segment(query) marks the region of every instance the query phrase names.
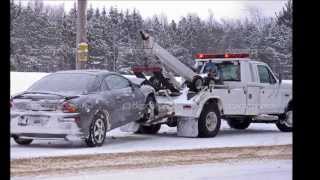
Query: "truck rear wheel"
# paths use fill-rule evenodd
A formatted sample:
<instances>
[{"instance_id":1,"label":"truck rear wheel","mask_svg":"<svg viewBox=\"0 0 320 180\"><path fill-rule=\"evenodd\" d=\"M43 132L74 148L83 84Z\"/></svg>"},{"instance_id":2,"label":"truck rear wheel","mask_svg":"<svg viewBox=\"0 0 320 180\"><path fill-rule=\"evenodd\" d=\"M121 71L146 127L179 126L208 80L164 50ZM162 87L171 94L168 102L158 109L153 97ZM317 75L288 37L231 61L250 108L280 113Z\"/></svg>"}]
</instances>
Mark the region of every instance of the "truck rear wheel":
<instances>
[{"instance_id":1,"label":"truck rear wheel","mask_svg":"<svg viewBox=\"0 0 320 180\"><path fill-rule=\"evenodd\" d=\"M221 124L221 120L220 113L218 109L218 107L216 103L210 103L206 105L205 106L202 111L200 117L198 121L198 130L199 132L198 137L215 137L218 133L220 129Z\"/></svg>"},{"instance_id":2,"label":"truck rear wheel","mask_svg":"<svg viewBox=\"0 0 320 180\"><path fill-rule=\"evenodd\" d=\"M242 130L246 129L250 126L251 122L251 119L250 118L247 118L243 119L228 119L227 122L230 127L234 129L237 129Z\"/></svg>"},{"instance_id":3,"label":"truck rear wheel","mask_svg":"<svg viewBox=\"0 0 320 180\"><path fill-rule=\"evenodd\" d=\"M293 122L293 116L292 118L293 113L292 109L290 109L283 115L279 116L279 120L276 123L276 125L280 131L285 132L292 132Z\"/></svg>"}]
</instances>

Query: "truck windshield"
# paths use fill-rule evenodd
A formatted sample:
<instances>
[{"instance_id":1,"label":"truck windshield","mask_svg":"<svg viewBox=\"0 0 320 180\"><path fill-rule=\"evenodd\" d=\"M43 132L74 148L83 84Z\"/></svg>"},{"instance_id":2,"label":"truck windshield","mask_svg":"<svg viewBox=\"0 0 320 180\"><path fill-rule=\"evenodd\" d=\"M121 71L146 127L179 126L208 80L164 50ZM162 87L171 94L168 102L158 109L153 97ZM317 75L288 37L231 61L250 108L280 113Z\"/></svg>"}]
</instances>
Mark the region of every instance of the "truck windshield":
<instances>
[{"instance_id":1,"label":"truck windshield","mask_svg":"<svg viewBox=\"0 0 320 180\"><path fill-rule=\"evenodd\" d=\"M203 73L208 73L209 69L212 67L214 67L214 69L217 69L222 78L223 81L240 81L240 64L237 62L222 62L218 63L214 62L209 63L209 61L205 66L203 70Z\"/></svg>"}]
</instances>

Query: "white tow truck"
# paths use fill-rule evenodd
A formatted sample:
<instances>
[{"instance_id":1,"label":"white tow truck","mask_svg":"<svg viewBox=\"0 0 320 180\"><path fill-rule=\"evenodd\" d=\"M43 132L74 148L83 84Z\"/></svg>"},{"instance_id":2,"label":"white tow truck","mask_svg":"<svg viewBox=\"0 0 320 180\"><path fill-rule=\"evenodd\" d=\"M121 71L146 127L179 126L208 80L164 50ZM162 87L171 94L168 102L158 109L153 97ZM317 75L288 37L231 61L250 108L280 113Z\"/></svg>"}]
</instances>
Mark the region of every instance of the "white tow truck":
<instances>
[{"instance_id":1,"label":"white tow truck","mask_svg":"<svg viewBox=\"0 0 320 180\"><path fill-rule=\"evenodd\" d=\"M291 81L278 78L267 64L262 62L251 60L248 54L197 54L195 66L196 72L186 66L164 49L157 44L151 36L144 32L141 33L144 44L145 52L151 57L156 58L162 66L160 67L154 67L146 66L132 68L137 77L143 78L156 89L154 102L150 101L149 106L150 112L150 116L147 121L135 123L135 126L144 127L144 132L151 133L156 133L160 128L161 124L166 124L172 127L177 126L177 135L187 137L212 137L216 136L220 129L221 119L226 120L231 128L240 129L246 129L252 123L274 123L281 131L288 132L293 131L292 114L293 106ZM152 78L147 78L144 72L151 72ZM178 74L180 78L175 77L174 74Z\"/></svg>"}]
</instances>

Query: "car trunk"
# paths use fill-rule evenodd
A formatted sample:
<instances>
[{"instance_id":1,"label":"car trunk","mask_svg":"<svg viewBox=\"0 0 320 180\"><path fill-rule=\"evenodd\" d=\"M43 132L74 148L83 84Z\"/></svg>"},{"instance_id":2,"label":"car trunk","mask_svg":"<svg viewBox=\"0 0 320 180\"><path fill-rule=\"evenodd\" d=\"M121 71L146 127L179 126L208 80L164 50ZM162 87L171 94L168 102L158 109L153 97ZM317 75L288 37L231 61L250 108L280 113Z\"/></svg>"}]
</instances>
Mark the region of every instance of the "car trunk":
<instances>
[{"instance_id":1,"label":"car trunk","mask_svg":"<svg viewBox=\"0 0 320 180\"><path fill-rule=\"evenodd\" d=\"M44 94L38 93L40 94L25 94L17 96L16 97L12 99L12 105L11 110L26 111L57 111L64 100L65 100L71 97L67 96L66 96L51 94Z\"/></svg>"}]
</instances>

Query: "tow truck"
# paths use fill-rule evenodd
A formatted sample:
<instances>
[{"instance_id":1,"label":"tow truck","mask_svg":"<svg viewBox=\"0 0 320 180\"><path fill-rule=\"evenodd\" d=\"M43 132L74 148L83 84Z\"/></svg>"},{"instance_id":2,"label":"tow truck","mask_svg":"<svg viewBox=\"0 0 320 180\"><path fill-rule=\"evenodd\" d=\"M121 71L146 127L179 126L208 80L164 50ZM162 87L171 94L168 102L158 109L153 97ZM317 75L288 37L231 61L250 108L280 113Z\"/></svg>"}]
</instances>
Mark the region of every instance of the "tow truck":
<instances>
[{"instance_id":1,"label":"tow truck","mask_svg":"<svg viewBox=\"0 0 320 180\"><path fill-rule=\"evenodd\" d=\"M280 131L287 132L292 131L293 124L292 119L293 104L292 95L292 83L288 80L281 80L281 73L278 78L268 65L264 62L252 60L247 53L228 53L222 54L200 53L196 55L195 72L155 42L154 38L144 31L140 32L143 42L144 51L149 58L153 58L159 62L161 66L141 66L132 68L135 75L139 78L144 78L146 84L153 86L155 90L155 105L150 107L152 114L146 121L130 123L127 127L121 128L125 131L129 129L136 131L142 126L148 129L147 133L156 133L160 128L161 124L166 124L171 127L177 127L177 135L185 137L213 137L217 135L220 129L221 119L226 120L230 127L236 129L247 129L251 123L272 123L276 125ZM153 75L148 77L148 73ZM177 75L181 77L175 77Z\"/></svg>"}]
</instances>

